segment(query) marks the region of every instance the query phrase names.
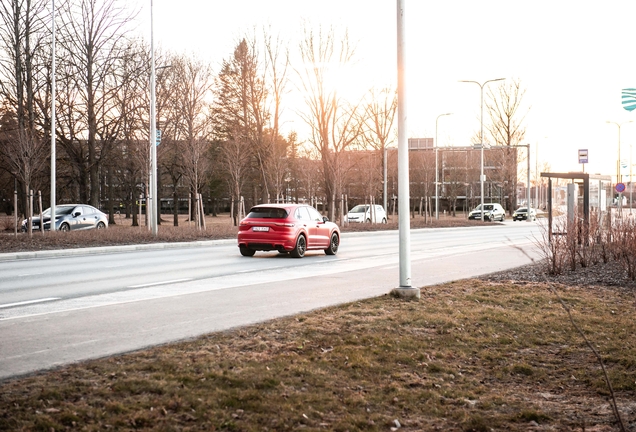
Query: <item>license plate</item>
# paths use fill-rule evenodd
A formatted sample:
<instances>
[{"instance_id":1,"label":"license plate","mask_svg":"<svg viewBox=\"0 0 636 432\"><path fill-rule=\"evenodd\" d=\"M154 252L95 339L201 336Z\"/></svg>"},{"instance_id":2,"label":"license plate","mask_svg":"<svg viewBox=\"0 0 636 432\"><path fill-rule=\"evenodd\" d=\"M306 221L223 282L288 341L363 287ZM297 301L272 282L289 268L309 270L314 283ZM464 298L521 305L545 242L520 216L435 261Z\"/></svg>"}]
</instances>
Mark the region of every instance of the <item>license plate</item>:
<instances>
[{"instance_id":1,"label":"license plate","mask_svg":"<svg viewBox=\"0 0 636 432\"><path fill-rule=\"evenodd\" d=\"M252 230L254 231L263 232L267 232L269 231L269 227L253 227Z\"/></svg>"}]
</instances>

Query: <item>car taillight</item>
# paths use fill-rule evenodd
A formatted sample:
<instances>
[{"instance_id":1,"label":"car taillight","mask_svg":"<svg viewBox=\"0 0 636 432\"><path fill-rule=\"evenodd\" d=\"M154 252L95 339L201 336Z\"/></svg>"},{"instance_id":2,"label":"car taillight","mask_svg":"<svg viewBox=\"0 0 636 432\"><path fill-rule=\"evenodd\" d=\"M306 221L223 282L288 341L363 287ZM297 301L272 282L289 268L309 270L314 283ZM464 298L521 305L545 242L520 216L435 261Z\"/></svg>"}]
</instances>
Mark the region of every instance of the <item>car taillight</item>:
<instances>
[{"instance_id":1,"label":"car taillight","mask_svg":"<svg viewBox=\"0 0 636 432\"><path fill-rule=\"evenodd\" d=\"M289 227L293 227L296 226L292 223L275 223L275 226Z\"/></svg>"}]
</instances>

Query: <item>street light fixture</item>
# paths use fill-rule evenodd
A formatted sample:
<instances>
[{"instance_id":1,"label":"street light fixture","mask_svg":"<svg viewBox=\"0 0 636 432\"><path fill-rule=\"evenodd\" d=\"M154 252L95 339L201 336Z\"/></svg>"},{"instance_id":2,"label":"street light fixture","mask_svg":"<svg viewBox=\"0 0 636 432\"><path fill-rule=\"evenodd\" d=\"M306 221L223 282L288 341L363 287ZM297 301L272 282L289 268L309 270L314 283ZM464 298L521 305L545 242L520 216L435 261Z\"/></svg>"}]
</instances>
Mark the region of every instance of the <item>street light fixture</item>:
<instances>
[{"instance_id":1,"label":"street light fixture","mask_svg":"<svg viewBox=\"0 0 636 432\"><path fill-rule=\"evenodd\" d=\"M484 169L484 151L483 128L483 90L484 86L490 82L505 80L505 78L494 79L488 80L482 83L476 81L468 80L460 80L459 82L471 83L475 83L480 87L481 101L480 128L480 154L481 158L480 167L480 177L481 213L481 217L482 223L484 220L484 184L485 180Z\"/></svg>"},{"instance_id":2,"label":"street light fixture","mask_svg":"<svg viewBox=\"0 0 636 432\"><path fill-rule=\"evenodd\" d=\"M440 117L452 115L452 113L445 113L437 116L436 121L436 125L435 140L434 144L435 148L435 216L438 221L439 218L439 194L438 161L438 121Z\"/></svg>"},{"instance_id":3,"label":"street light fixture","mask_svg":"<svg viewBox=\"0 0 636 432\"><path fill-rule=\"evenodd\" d=\"M632 120L621 123L610 121L606 121L606 123L616 125L618 128L618 150L617 171L617 179L616 184L621 183L622 179L621 172L621 126L628 123L634 122ZM619 192L618 201L619 208L622 209L622 193ZM630 176L630 183L631 181L631 174ZM631 172L631 166L630 168L630 174ZM630 200L631 202L631 195ZM630 187L631 189L631 184Z\"/></svg>"}]
</instances>

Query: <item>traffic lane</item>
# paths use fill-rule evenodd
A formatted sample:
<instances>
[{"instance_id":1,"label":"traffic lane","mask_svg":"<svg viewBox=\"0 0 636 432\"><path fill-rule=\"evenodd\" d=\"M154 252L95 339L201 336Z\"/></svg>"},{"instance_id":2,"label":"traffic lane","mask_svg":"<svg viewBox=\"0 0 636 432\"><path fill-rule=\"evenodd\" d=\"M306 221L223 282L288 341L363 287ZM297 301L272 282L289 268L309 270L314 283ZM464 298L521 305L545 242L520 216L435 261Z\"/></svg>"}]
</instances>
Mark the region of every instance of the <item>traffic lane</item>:
<instances>
[{"instance_id":1,"label":"traffic lane","mask_svg":"<svg viewBox=\"0 0 636 432\"><path fill-rule=\"evenodd\" d=\"M325 307L386 294L399 284L399 264L392 263L373 268L309 278L301 278L283 282L271 282L150 300L0 321L0 379L33 372L79 361L133 351L147 347L185 339ZM420 287L485 274L527 264L531 260L515 247L500 247L490 251L486 257L481 250L453 256L447 255L413 261L411 266L412 286ZM530 253L538 257L538 252L534 248Z\"/></svg>"},{"instance_id":2,"label":"traffic lane","mask_svg":"<svg viewBox=\"0 0 636 432\"><path fill-rule=\"evenodd\" d=\"M110 293L187 281L193 281L258 271L307 267L317 262L351 260L362 258L376 258L398 253L398 232L393 230L344 236L338 257L326 257L322 251L311 251L304 260L291 259L288 255L281 255L274 253L257 253L256 257L246 258L239 255L235 244L214 245L206 247L151 251L137 251L81 257L65 257L33 260L29 263L19 262L16 269L7 269L8 263L1 263L0 268L3 282L0 291L0 306L23 302L36 302L48 299L65 299ZM413 230L411 243L413 253L437 251L442 254L471 247L488 248L494 245L524 241L528 236L525 230L503 230L498 226L488 227L433 230L429 229ZM41 270L37 275L21 275L25 268L40 266Z\"/></svg>"},{"instance_id":3,"label":"traffic lane","mask_svg":"<svg viewBox=\"0 0 636 432\"><path fill-rule=\"evenodd\" d=\"M24 316L36 315L122 303L208 291L259 283L289 280L304 277L321 277L325 275L381 266L399 262L398 252L381 250L373 255L361 256L342 254L338 257L332 257L321 254L309 256L302 260L291 260L299 264L288 267L280 266L271 266L266 269L255 267L213 277L174 279L167 279L157 282L132 285L120 290L111 290L107 293L61 297L51 297L34 300L30 299L21 304L0 304L0 319L11 319ZM411 260L425 259L444 255L454 255L474 251L486 252L491 249L502 246L501 242L490 241L469 245L450 244L440 248L412 248ZM291 259L284 256L277 256L288 261ZM248 261L254 258L239 258Z\"/></svg>"},{"instance_id":4,"label":"traffic lane","mask_svg":"<svg viewBox=\"0 0 636 432\"><path fill-rule=\"evenodd\" d=\"M42 264L42 270L34 274L23 274L24 269L6 269L1 273L0 304L25 300L32 298L55 296L68 298L84 295L94 295L180 280L196 280L233 274L248 268L252 270L269 270L283 266L304 265L296 260L277 261L267 260L247 260L239 254L236 245L221 247L211 247L199 250L187 249L165 256L165 252L159 251L144 254L132 252L86 257L80 262L75 262L66 258L50 258L46 260L37 260L36 264ZM309 253L308 257L315 255L328 258L322 251L318 253ZM276 256L269 253L270 258Z\"/></svg>"}]
</instances>

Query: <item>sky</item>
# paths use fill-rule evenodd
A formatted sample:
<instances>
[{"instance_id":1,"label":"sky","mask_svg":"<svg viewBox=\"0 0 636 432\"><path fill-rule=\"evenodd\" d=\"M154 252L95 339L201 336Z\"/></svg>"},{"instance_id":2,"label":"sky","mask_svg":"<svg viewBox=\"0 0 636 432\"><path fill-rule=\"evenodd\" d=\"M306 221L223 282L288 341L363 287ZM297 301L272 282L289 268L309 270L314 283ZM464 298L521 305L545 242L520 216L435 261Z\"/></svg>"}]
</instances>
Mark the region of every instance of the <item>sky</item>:
<instances>
[{"instance_id":1,"label":"sky","mask_svg":"<svg viewBox=\"0 0 636 432\"><path fill-rule=\"evenodd\" d=\"M482 82L495 78L518 79L525 90L523 110L526 133L525 143L531 144L531 169L549 164L551 172L582 171L577 157L579 149L588 149L589 162L585 167L585 172L615 175L619 143L618 127L606 121L621 123L621 158L628 167L630 160L630 147L636 147L636 111L628 112L621 106L621 89L636 86L636 40L631 24L636 13L636 3L632 0L607 0L603 2L484 0L405 0L407 133L409 137L435 137L437 116L444 113L454 113L439 119L437 132L439 145L461 146L470 144L471 137L480 128L480 87L475 84L458 82L463 79ZM155 46L176 52L196 55L208 61L218 70L223 59L228 58L241 37L264 27L287 43L292 55L296 57L303 26L333 26L337 32L347 31L357 46L355 67L339 79L343 90L357 95L374 86L397 85L397 0L235 0L229 1L199 0L153 0ZM150 0L138 0L137 31L150 40ZM286 112L286 127L297 130L302 140L303 125L292 109ZM289 100L299 100L292 85ZM622 172L628 182L629 167ZM632 161L636 168L636 153Z\"/></svg>"}]
</instances>

